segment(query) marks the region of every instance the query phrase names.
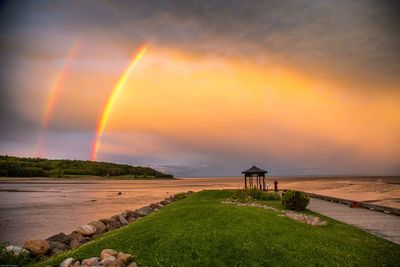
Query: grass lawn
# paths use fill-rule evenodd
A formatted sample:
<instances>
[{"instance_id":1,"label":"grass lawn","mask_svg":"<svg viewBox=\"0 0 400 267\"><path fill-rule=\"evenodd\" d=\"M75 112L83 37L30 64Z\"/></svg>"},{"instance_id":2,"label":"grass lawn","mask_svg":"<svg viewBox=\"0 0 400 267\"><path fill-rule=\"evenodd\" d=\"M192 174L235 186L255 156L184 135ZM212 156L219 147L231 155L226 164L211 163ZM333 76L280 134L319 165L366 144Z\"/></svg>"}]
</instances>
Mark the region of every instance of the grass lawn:
<instances>
[{"instance_id":1,"label":"grass lawn","mask_svg":"<svg viewBox=\"0 0 400 267\"><path fill-rule=\"evenodd\" d=\"M136 261L139 266L365 266L400 266L400 247L383 239L362 231L354 227L328 219L328 226L312 226L291 220L285 217L280 217L277 212L251 207L242 207L220 203L231 195L233 191L202 191L167 206L159 211L121 229L107 233L101 237L72 251L62 253L35 266L57 265L67 257L82 259L99 255L102 249L109 248L136 255ZM272 205L277 206L276 200Z\"/></svg>"}]
</instances>

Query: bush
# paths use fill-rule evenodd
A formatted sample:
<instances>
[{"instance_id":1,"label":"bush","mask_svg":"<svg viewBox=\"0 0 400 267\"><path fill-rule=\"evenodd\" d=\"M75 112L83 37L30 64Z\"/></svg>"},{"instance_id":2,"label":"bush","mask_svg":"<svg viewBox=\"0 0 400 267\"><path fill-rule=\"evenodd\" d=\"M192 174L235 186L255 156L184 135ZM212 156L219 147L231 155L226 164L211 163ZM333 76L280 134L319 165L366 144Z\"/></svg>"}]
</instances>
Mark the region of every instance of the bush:
<instances>
[{"instance_id":1,"label":"bush","mask_svg":"<svg viewBox=\"0 0 400 267\"><path fill-rule=\"evenodd\" d=\"M296 210L300 211L305 210L308 205L310 200L309 196L305 193L300 191L295 191L289 190L284 193L282 197L282 203L285 208L292 210ZM298 203L296 203L296 194L299 194L298 201Z\"/></svg>"},{"instance_id":2,"label":"bush","mask_svg":"<svg viewBox=\"0 0 400 267\"><path fill-rule=\"evenodd\" d=\"M13 251L9 251L2 245L0 245L0 265L7 265L24 266L29 265L32 261L28 253L20 253L18 254Z\"/></svg>"},{"instance_id":3,"label":"bush","mask_svg":"<svg viewBox=\"0 0 400 267\"><path fill-rule=\"evenodd\" d=\"M252 200L279 200L281 199L280 195L277 194L272 192L267 192L257 189L245 189L243 190L238 190L233 194L231 198L236 201L241 202L248 202Z\"/></svg>"}]
</instances>

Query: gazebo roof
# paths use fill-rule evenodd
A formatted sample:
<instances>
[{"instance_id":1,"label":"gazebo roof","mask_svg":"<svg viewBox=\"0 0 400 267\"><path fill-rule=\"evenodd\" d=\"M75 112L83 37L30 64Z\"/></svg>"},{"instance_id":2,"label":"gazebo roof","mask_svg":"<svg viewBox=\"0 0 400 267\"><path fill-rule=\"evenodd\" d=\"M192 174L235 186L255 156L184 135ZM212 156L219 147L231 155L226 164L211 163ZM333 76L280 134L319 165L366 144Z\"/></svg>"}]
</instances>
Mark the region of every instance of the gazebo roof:
<instances>
[{"instance_id":1,"label":"gazebo roof","mask_svg":"<svg viewBox=\"0 0 400 267\"><path fill-rule=\"evenodd\" d=\"M242 173L246 174L245 173L247 174L256 173L264 173L264 174L268 172L264 170L257 167L258 166L253 165L252 167L247 170L242 172Z\"/></svg>"}]
</instances>

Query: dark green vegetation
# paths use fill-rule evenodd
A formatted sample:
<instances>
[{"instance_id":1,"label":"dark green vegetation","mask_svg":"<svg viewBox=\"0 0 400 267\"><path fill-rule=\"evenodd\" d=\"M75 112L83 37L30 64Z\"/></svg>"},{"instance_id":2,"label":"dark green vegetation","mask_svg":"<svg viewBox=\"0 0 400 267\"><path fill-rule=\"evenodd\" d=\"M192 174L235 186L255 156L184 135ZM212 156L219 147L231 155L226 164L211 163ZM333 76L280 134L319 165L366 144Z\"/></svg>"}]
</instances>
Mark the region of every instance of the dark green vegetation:
<instances>
[{"instance_id":1,"label":"dark green vegetation","mask_svg":"<svg viewBox=\"0 0 400 267\"><path fill-rule=\"evenodd\" d=\"M252 207L246 207L220 203L232 197L233 191L202 191L167 206L163 209L125 227L107 234L70 252L65 252L37 265L38 266L58 265L61 261L68 257L79 259L91 257L99 254L102 249L110 248L137 256L136 261L139 266L396 266L400 257L400 247L383 239L364 232L354 227L325 218L328 222L328 226L313 226L295 221L285 217L278 216L278 212ZM262 201L266 204L281 205L279 201Z\"/></svg>"},{"instance_id":2,"label":"dark green vegetation","mask_svg":"<svg viewBox=\"0 0 400 267\"><path fill-rule=\"evenodd\" d=\"M147 167L134 166L104 162L87 161L77 160L52 160L40 158L25 158L6 156L0 156L0 176L17 177L49 177L94 176L110 176L126 178L173 178L172 175L162 173L151 168Z\"/></svg>"},{"instance_id":3,"label":"dark green vegetation","mask_svg":"<svg viewBox=\"0 0 400 267\"><path fill-rule=\"evenodd\" d=\"M27 265L32 262L32 260L29 255L30 254L25 253L21 253L17 255L13 252L11 251L7 251L5 247L2 245L0 245L0 266L3 265L8 265L23 266Z\"/></svg>"},{"instance_id":4,"label":"dark green vegetation","mask_svg":"<svg viewBox=\"0 0 400 267\"><path fill-rule=\"evenodd\" d=\"M293 210L297 210L302 211L300 210L305 210L308 205L310 201L310 198L306 193L298 191L289 190L285 192L284 193L282 197L282 203L285 208ZM297 198L296 196L297 193Z\"/></svg>"},{"instance_id":5,"label":"dark green vegetation","mask_svg":"<svg viewBox=\"0 0 400 267\"><path fill-rule=\"evenodd\" d=\"M257 189L245 189L241 190L237 190L231 197L232 200L240 202L249 202L255 200L279 200L281 199L280 195L277 194L272 192L267 192Z\"/></svg>"}]
</instances>

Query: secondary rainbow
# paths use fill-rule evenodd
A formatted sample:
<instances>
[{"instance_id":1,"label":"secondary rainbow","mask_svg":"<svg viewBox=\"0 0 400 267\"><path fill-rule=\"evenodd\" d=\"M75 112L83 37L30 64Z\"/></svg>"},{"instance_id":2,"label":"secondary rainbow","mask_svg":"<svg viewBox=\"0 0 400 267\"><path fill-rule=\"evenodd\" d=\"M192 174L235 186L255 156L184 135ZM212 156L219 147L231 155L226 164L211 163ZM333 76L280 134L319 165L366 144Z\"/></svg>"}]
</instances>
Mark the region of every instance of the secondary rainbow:
<instances>
[{"instance_id":1,"label":"secondary rainbow","mask_svg":"<svg viewBox=\"0 0 400 267\"><path fill-rule=\"evenodd\" d=\"M130 63L123 73L114 87L111 93L105 106L100 114L97 125L94 139L93 140L91 149L90 160L95 161L97 156L97 153L99 149L101 137L103 133L107 123L109 116L116 101L120 93L124 87L127 80L129 76L135 67L144 55L147 50L147 46L143 44L137 51L134 55Z\"/></svg>"},{"instance_id":2,"label":"secondary rainbow","mask_svg":"<svg viewBox=\"0 0 400 267\"><path fill-rule=\"evenodd\" d=\"M43 111L42 119L35 153L37 157L43 157L43 150L45 135L48 126L54 114L54 111L66 79L68 71L72 62L73 62L79 49L80 44L78 40L72 44L67 53L59 70L54 78L49 90L47 98L45 107Z\"/></svg>"}]
</instances>

